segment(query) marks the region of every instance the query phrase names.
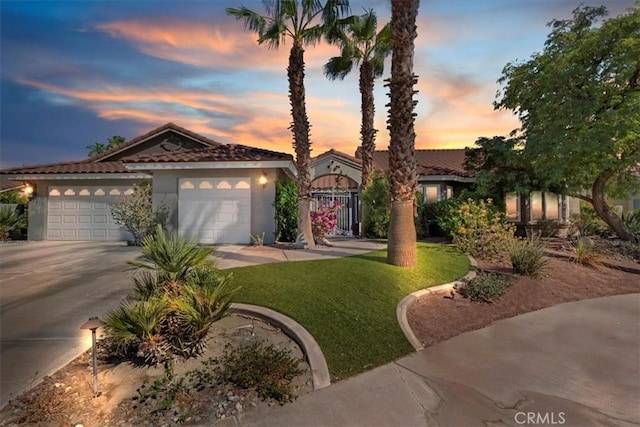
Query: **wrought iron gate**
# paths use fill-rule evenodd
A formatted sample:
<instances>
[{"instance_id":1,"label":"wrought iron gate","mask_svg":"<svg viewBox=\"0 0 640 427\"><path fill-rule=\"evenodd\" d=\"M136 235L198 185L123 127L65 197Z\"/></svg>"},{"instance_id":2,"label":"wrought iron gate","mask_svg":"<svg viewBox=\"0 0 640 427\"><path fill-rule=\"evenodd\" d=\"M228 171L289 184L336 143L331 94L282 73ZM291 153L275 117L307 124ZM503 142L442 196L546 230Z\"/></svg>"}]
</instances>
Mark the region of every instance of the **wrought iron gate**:
<instances>
[{"instance_id":1,"label":"wrought iron gate","mask_svg":"<svg viewBox=\"0 0 640 427\"><path fill-rule=\"evenodd\" d=\"M313 212L317 210L319 206L325 203L332 205L336 203L340 203L340 208L337 213L337 227L329 233L329 235L338 236L351 236L357 212L357 206L353 207L355 199L357 205L357 199L353 197L352 193L345 191L332 191L327 192L317 193L313 194L312 208Z\"/></svg>"}]
</instances>

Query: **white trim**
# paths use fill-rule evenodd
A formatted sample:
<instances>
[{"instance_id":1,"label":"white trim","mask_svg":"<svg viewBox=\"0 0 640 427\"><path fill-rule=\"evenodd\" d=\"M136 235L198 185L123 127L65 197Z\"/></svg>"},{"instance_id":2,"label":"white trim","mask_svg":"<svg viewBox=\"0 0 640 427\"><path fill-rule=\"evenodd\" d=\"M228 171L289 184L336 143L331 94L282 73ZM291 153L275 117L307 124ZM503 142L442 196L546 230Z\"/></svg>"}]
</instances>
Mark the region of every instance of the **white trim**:
<instances>
[{"instance_id":1,"label":"white trim","mask_svg":"<svg viewBox=\"0 0 640 427\"><path fill-rule=\"evenodd\" d=\"M419 175L417 178L418 183L424 183L432 181L434 182L439 181L449 181L458 182L471 183L475 182L475 178L469 177L463 177L456 175Z\"/></svg>"},{"instance_id":2,"label":"white trim","mask_svg":"<svg viewBox=\"0 0 640 427\"><path fill-rule=\"evenodd\" d=\"M73 173L69 174L32 174L14 175L9 178L0 177L0 180L4 180L8 181L15 180L25 181L42 180L58 180L65 179L76 180L87 179L91 180L96 179L152 179L152 175L141 173Z\"/></svg>"},{"instance_id":3,"label":"white trim","mask_svg":"<svg viewBox=\"0 0 640 427\"><path fill-rule=\"evenodd\" d=\"M292 161L263 161L217 162L169 162L147 163L124 163L126 168L133 171L144 170L183 170L206 169L256 169L281 168L290 171L294 176L298 174Z\"/></svg>"}]
</instances>

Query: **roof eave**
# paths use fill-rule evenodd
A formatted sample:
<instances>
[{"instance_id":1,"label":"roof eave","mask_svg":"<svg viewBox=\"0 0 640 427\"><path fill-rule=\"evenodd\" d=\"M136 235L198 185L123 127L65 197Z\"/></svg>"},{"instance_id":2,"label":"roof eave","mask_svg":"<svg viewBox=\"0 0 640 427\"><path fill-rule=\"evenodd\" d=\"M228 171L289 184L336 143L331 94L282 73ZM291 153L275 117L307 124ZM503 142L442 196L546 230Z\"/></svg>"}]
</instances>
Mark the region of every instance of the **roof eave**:
<instances>
[{"instance_id":1,"label":"roof eave","mask_svg":"<svg viewBox=\"0 0 640 427\"><path fill-rule=\"evenodd\" d=\"M245 161L223 162L167 162L145 163L124 163L124 166L131 171L148 171L171 170L217 169L253 169L280 168L293 177L297 176L297 172L293 163L291 160L277 160L273 161Z\"/></svg>"},{"instance_id":2,"label":"roof eave","mask_svg":"<svg viewBox=\"0 0 640 427\"><path fill-rule=\"evenodd\" d=\"M0 175L0 180L14 181L54 180L67 179L74 180L87 179L91 180L98 179L152 179L151 175L140 172L132 173L129 172L125 173L69 173L59 174L61 173L53 174L27 174L5 175Z\"/></svg>"},{"instance_id":3,"label":"roof eave","mask_svg":"<svg viewBox=\"0 0 640 427\"><path fill-rule=\"evenodd\" d=\"M425 175L423 174L418 176L417 180L420 182L425 181L449 181L465 183L475 183L475 177L467 177L456 175Z\"/></svg>"}]
</instances>

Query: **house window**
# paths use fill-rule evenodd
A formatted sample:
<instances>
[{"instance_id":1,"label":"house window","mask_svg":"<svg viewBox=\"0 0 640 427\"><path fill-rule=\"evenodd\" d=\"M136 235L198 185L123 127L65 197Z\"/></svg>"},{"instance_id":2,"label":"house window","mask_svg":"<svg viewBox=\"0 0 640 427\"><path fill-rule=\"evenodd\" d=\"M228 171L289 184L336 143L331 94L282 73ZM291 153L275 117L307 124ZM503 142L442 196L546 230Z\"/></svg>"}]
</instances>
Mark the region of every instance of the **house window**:
<instances>
[{"instance_id":1,"label":"house window","mask_svg":"<svg viewBox=\"0 0 640 427\"><path fill-rule=\"evenodd\" d=\"M453 187L451 186L446 186L446 199L449 199L453 197Z\"/></svg>"},{"instance_id":2,"label":"house window","mask_svg":"<svg viewBox=\"0 0 640 427\"><path fill-rule=\"evenodd\" d=\"M424 190L425 196L425 200L426 204L432 204L438 202L439 198L439 185L425 185Z\"/></svg>"},{"instance_id":3,"label":"house window","mask_svg":"<svg viewBox=\"0 0 640 427\"><path fill-rule=\"evenodd\" d=\"M640 199L633 199L633 210L637 210L640 209Z\"/></svg>"},{"instance_id":4,"label":"house window","mask_svg":"<svg viewBox=\"0 0 640 427\"><path fill-rule=\"evenodd\" d=\"M554 193L544 193L545 211L545 219L550 220L559 220L559 204L558 195Z\"/></svg>"},{"instance_id":5,"label":"house window","mask_svg":"<svg viewBox=\"0 0 640 427\"><path fill-rule=\"evenodd\" d=\"M543 192L532 192L530 196L530 200L531 218L529 218L533 221L538 221L543 219Z\"/></svg>"},{"instance_id":6,"label":"house window","mask_svg":"<svg viewBox=\"0 0 640 427\"><path fill-rule=\"evenodd\" d=\"M508 221L514 222L518 222L521 220L520 213L520 196L515 193L508 193L506 196L506 217Z\"/></svg>"}]
</instances>

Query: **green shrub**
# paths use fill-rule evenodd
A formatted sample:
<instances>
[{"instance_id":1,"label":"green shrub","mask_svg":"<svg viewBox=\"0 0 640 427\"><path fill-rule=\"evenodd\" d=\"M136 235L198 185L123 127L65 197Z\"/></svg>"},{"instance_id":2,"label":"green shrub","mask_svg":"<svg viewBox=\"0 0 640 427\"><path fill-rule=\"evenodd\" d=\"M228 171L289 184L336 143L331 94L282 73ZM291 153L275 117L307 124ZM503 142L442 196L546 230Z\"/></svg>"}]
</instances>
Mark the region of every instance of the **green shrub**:
<instances>
[{"instance_id":1,"label":"green shrub","mask_svg":"<svg viewBox=\"0 0 640 427\"><path fill-rule=\"evenodd\" d=\"M297 189L295 181L276 181L276 193L274 205L275 209L276 235L276 240L284 242L295 242L297 237L297 226L298 210Z\"/></svg>"},{"instance_id":2,"label":"green shrub","mask_svg":"<svg viewBox=\"0 0 640 427\"><path fill-rule=\"evenodd\" d=\"M294 396L291 387L291 381L303 372L298 366L298 360L290 355L288 351L258 342L254 342L231 350L227 349L220 362L220 366L215 369L218 381L228 382L246 389L254 389L262 399L272 398L282 403L293 400Z\"/></svg>"},{"instance_id":3,"label":"green shrub","mask_svg":"<svg viewBox=\"0 0 640 427\"><path fill-rule=\"evenodd\" d=\"M429 236L429 226L428 221L426 215L426 204L424 200L423 194L420 192L416 192L416 196L417 214L415 218L415 224L417 239L423 239Z\"/></svg>"},{"instance_id":4,"label":"green shrub","mask_svg":"<svg viewBox=\"0 0 640 427\"><path fill-rule=\"evenodd\" d=\"M11 232L15 230L26 227L26 216L23 214L18 214L13 206L0 206L0 240L7 240Z\"/></svg>"},{"instance_id":5,"label":"green shrub","mask_svg":"<svg viewBox=\"0 0 640 427\"><path fill-rule=\"evenodd\" d=\"M388 193L388 179L384 176L374 172L371 182L362 192L361 196L363 212L363 233L366 237L375 238L386 238L390 220L390 212L389 207L390 205Z\"/></svg>"},{"instance_id":6,"label":"green shrub","mask_svg":"<svg viewBox=\"0 0 640 427\"><path fill-rule=\"evenodd\" d=\"M533 276L537 275L543 268L547 262L544 256L545 249L544 244L538 237L530 237L523 239L514 239L508 246L509 257L513 268L513 272L520 275Z\"/></svg>"},{"instance_id":7,"label":"green shrub","mask_svg":"<svg viewBox=\"0 0 640 427\"><path fill-rule=\"evenodd\" d=\"M575 231L577 231L580 236L609 236L612 234L608 226L596 213L592 205L581 201L580 204L580 214L571 214L571 224Z\"/></svg>"},{"instance_id":8,"label":"green shrub","mask_svg":"<svg viewBox=\"0 0 640 427\"><path fill-rule=\"evenodd\" d=\"M456 212L457 220L460 224L457 230L453 231L453 241L465 253L482 258L490 258L499 256L508 251L508 244L513 238L515 231L515 227L507 222L503 213L494 206L491 199L477 201L472 199L468 199L459 206Z\"/></svg>"},{"instance_id":9,"label":"green shrub","mask_svg":"<svg viewBox=\"0 0 640 427\"><path fill-rule=\"evenodd\" d=\"M153 234L158 226L164 226L168 217L168 208L162 204L156 207L155 212L152 203L152 189L150 183L143 183L135 187L134 193L121 198L110 207L112 216L115 223L125 228L133 237L133 245L140 246L146 236Z\"/></svg>"},{"instance_id":10,"label":"green shrub","mask_svg":"<svg viewBox=\"0 0 640 427\"><path fill-rule=\"evenodd\" d=\"M622 219L623 221L631 231L636 236L640 237L640 209L622 215Z\"/></svg>"},{"instance_id":11,"label":"green shrub","mask_svg":"<svg viewBox=\"0 0 640 427\"><path fill-rule=\"evenodd\" d=\"M466 280L453 288L464 297L472 301L490 303L500 298L506 291L510 285L509 280L504 276L492 273L479 272L476 277L470 280Z\"/></svg>"},{"instance_id":12,"label":"green shrub","mask_svg":"<svg viewBox=\"0 0 640 427\"><path fill-rule=\"evenodd\" d=\"M136 360L140 358L148 365L164 363L167 376L171 376L173 360L177 358L186 359L200 355L204 351L208 330L213 323L226 315L233 295L236 289L231 286L231 275L224 275L215 269L210 258L212 248L201 247L176 235L167 236L159 226L155 234L145 236L141 250L143 260L129 263L139 268L134 277L134 287L127 299L121 306L108 314L105 320L107 337L110 342L109 347L120 355Z\"/></svg>"}]
</instances>

